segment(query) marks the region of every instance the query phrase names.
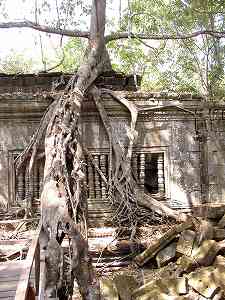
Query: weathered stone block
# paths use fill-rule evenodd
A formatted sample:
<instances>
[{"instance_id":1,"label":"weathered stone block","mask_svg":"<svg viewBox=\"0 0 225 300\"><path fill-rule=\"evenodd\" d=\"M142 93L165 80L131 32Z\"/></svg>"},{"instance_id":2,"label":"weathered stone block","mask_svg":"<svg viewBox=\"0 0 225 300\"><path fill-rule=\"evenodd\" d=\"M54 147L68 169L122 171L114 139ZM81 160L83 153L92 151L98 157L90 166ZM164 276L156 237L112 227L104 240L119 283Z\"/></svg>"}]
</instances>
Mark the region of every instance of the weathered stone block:
<instances>
[{"instance_id":1,"label":"weathered stone block","mask_svg":"<svg viewBox=\"0 0 225 300\"><path fill-rule=\"evenodd\" d=\"M220 266L221 266L225 267L225 257L221 256L223 255L220 255L216 256L216 257L214 261L213 266L217 266L215 267Z\"/></svg>"},{"instance_id":2,"label":"weathered stone block","mask_svg":"<svg viewBox=\"0 0 225 300\"><path fill-rule=\"evenodd\" d=\"M162 293L165 289L165 287L164 286L162 290L162 287L157 286L156 281L158 280L153 280L153 281L146 283L148 284L143 285L137 289L133 291L132 295L132 299L136 299L141 300L148 299L144 297L146 296L145 295L153 293L155 296L155 292L156 290L158 294Z\"/></svg>"},{"instance_id":3,"label":"weathered stone block","mask_svg":"<svg viewBox=\"0 0 225 300\"><path fill-rule=\"evenodd\" d=\"M213 238L218 241L221 241L225 239L225 229L221 228L214 228L213 234Z\"/></svg>"},{"instance_id":4,"label":"weathered stone block","mask_svg":"<svg viewBox=\"0 0 225 300\"><path fill-rule=\"evenodd\" d=\"M177 273L179 275L183 273L184 272L190 272L193 267L193 266L195 262L193 258L191 257L189 257L184 255L182 256L177 260L177 264L178 268Z\"/></svg>"},{"instance_id":5,"label":"weathered stone block","mask_svg":"<svg viewBox=\"0 0 225 300\"><path fill-rule=\"evenodd\" d=\"M174 278L162 279L164 286L165 284L168 290L170 295L184 295L188 293L188 291L187 278L183 277L178 277L180 278Z\"/></svg>"},{"instance_id":6,"label":"weathered stone block","mask_svg":"<svg viewBox=\"0 0 225 300\"><path fill-rule=\"evenodd\" d=\"M168 278L176 278L176 276L177 264L172 262L170 263L169 263L163 267L158 269L143 269L143 278L144 284L157 279Z\"/></svg>"},{"instance_id":7,"label":"weathered stone block","mask_svg":"<svg viewBox=\"0 0 225 300\"><path fill-rule=\"evenodd\" d=\"M156 241L151 244L145 251L135 257L135 262L140 266L144 265L144 264L156 255L160 250L165 248L172 240L174 240L177 235L178 234L183 231L187 229L192 228L193 224L192 222L188 221L181 224L177 225L176 225L171 228L161 237Z\"/></svg>"},{"instance_id":8,"label":"weathered stone block","mask_svg":"<svg viewBox=\"0 0 225 300\"><path fill-rule=\"evenodd\" d=\"M221 228L225 228L225 213L220 220L218 224L218 227Z\"/></svg>"},{"instance_id":9,"label":"weathered stone block","mask_svg":"<svg viewBox=\"0 0 225 300\"><path fill-rule=\"evenodd\" d=\"M196 230L197 236L195 242L194 248L198 247L203 241L208 240L213 240L214 230L214 228L211 222L205 220L199 219L200 223L197 222L196 225Z\"/></svg>"},{"instance_id":10,"label":"weathered stone block","mask_svg":"<svg viewBox=\"0 0 225 300\"><path fill-rule=\"evenodd\" d=\"M136 280L135 280L133 276L125 275L121 274L123 275L117 275L113 280L115 283L119 296L121 300L130 300L131 298L132 293L136 288L137 290L138 284Z\"/></svg>"},{"instance_id":11,"label":"weathered stone block","mask_svg":"<svg viewBox=\"0 0 225 300\"><path fill-rule=\"evenodd\" d=\"M220 290L213 298L213 300L220 300L225 299L224 295L224 291L222 290Z\"/></svg>"},{"instance_id":12,"label":"weathered stone block","mask_svg":"<svg viewBox=\"0 0 225 300\"><path fill-rule=\"evenodd\" d=\"M219 244L216 241L212 240L205 240L199 248L193 250L192 255L193 258L196 263L202 266L209 266L214 260L216 255L221 248Z\"/></svg>"},{"instance_id":13,"label":"weathered stone block","mask_svg":"<svg viewBox=\"0 0 225 300\"><path fill-rule=\"evenodd\" d=\"M159 251L156 257L157 264L159 268L165 265L171 261L176 255L176 246L177 248L176 242L173 242L163 249Z\"/></svg>"},{"instance_id":14,"label":"weathered stone block","mask_svg":"<svg viewBox=\"0 0 225 300\"><path fill-rule=\"evenodd\" d=\"M183 254L187 256L191 256L194 243L195 237L196 237L196 233L194 231L190 230L186 230L182 232L178 241L176 251L181 254Z\"/></svg>"},{"instance_id":15,"label":"weathered stone block","mask_svg":"<svg viewBox=\"0 0 225 300\"><path fill-rule=\"evenodd\" d=\"M184 300L187 299L182 296L171 296L167 294L160 291L160 289L155 289L145 294L139 296L135 298L132 299L137 300Z\"/></svg>"},{"instance_id":16,"label":"weathered stone block","mask_svg":"<svg viewBox=\"0 0 225 300\"><path fill-rule=\"evenodd\" d=\"M187 279L183 277L184 278L173 278L154 280L153 281L142 286L136 290L134 292L132 295L132 299L144 300L145 299L160 299L158 300L165 299L184 299L178 295L182 295L187 294L188 291L187 286Z\"/></svg>"},{"instance_id":17,"label":"weathered stone block","mask_svg":"<svg viewBox=\"0 0 225 300\"><path fill-rule=\"evenodd\" d=\"M223 291L224 293L225 291L225 266L217 265L213 272L213 278L216 283Z\"/></svg>"},{"instance_id":18,"label":"weathered stone block","mask_svg":"<svg viewBox=\"0 0 225 300\"><path fill-rule=\"evenodd\" d=\"M208 204L203 204L194 206L193 211L195 216L197 216L212 219L218 219L222 217L224 215L225 211L225 204L207 203Z\"/></svg>"},{"instance_id":19,"label":"weathered stone block","mask_svg":"<svg viewBox=\"0 0 225 300\"><path fill-rule=\"evenodd\" d=\"M223 241L221 242L217 242L213 240L207 240L203 242L201 246L195 249L193 249L192 256L190 257L184 255L177 260L177 264L178 268L176 272L179 275L184 273L188 273L198 267L203 266L207 267L208 266L212 264L217 254L220 250L224 249L225 245Z\"/></svg>"},{"instance_id":20,"label":"weathered stone block","mask_svg":"<svg viewBox=\"0 0 225 300\"><path fill-rule=\"evenodd\" d=\"M100 282L100 290L102 297L103 300L119 300L119 297L118 292L116 288L115 283L110 279L102 279Z\"/></svg>"},{"instance_id":21,"label":"weathered stone block","mask_svg":"<svg viewBox=\"0 0 225 300\"><path fill-rule=\"evenodd\" d=\"M219 292L220 288L216 282L215 281L212 274L214 270L214 267L209 267L207 268L202 268L197 270L193 272L188 275L188 284L201 295L207 298L212 299L213 296Z\"/></svg>"}]
</instances>

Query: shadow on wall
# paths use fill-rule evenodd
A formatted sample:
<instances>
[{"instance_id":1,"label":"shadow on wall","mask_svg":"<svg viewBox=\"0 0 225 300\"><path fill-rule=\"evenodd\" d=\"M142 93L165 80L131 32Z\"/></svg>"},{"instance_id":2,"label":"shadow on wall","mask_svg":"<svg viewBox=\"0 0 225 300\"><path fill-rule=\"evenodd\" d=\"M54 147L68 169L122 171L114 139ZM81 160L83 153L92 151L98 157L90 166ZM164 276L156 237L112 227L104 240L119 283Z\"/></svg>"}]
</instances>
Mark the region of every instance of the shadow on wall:
<instances>
[{"instance_id":1,"label":"shadow on wall","mask_svg":"<svg viewBox=\"0 0 225 300\"><path fill-rule=\"evenodd\" d=\"M174 124L172 131L172 158L171 195L171 206L178 208L190 208L201 203L201 194L200 169L200 155L199 142L194 139L195 133L194 122L186 120L184 121L180 121Z\"/></svg>"}]
</instances>

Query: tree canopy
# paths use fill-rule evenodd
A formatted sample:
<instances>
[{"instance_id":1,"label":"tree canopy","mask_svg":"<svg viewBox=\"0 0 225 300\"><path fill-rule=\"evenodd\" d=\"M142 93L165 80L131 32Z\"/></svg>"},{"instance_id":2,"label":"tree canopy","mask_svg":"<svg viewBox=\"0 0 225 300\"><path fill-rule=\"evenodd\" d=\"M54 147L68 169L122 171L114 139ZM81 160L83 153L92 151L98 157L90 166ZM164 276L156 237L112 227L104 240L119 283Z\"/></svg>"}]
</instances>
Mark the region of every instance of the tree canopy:
<instances>
[{"instance_id":1,"label":"tree canopy","mask_svg":"<svg viewBox=\"0 0 225 300\"><path fill-rule=\"evenodd\" d=\"M122 1L107 1L106 33L105 38L114 70L137 74L143 76L142 87L146 89L177 91L191 91L202 95L209 99L222 98L224 91L224 20L225 6L221 1L181 0L146 1L134 0ZM38 1L30 1L24 0L20 3L25 7L26 19L19 21L10 20L9 0L1 0L1 6L4 12L0 28L26 27L49 34L56 34L62 37L71 37L62 46L61 50L56 51L55 58L45 56L46 69L56 66L56 70L71 71L77 68L81 61L86 44L85 40L89 37L88 27L91 8L91 1L68 1L64 0L48 1L44 0ZM6 58L3 63L10 59ZM28 71L29 67L23 70Z\"/></svg>"}]
</instances>

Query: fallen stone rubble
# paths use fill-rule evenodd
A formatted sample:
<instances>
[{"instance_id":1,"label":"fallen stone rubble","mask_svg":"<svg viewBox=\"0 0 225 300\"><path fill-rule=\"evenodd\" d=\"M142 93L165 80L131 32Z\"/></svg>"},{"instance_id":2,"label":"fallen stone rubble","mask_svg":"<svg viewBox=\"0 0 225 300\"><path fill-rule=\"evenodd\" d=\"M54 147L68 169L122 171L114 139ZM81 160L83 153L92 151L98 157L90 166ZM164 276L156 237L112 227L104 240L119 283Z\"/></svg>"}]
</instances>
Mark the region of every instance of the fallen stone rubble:
<instances>
[{"instance_id":1,"label":"fallen stone rubble","mask_svg":"<svg viewBox=\"0 0 225 300\"><path fill-rule=\"evenodd\" d=\"M173 226L159 238L148 245L146 249L134 257L133 261L141 273L143 278L139 280L125 273L116 275L112 278L105 278L100 281L101 292L104 300L147 300L151 299L156 300L167 300L171 299L175 300L190 299L196 300L211 299L216 300L225 299L225 216L218 222L211 222L204 219L190 216L187 221Z\"/></svg>"}]
</instances>

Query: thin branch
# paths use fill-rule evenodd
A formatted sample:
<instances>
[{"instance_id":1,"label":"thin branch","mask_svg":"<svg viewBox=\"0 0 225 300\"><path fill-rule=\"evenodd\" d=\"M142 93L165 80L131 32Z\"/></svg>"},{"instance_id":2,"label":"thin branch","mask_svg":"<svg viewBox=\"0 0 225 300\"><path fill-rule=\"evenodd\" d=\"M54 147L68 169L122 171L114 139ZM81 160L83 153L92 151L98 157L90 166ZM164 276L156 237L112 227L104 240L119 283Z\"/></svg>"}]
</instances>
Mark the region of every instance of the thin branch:
<instances>
[{"instance_id":1,"label":"thin branch","mask_svg":"<svg viewBox=\"0 0 225 300\"><path fill-rule=\"evenodd\" d=\"M63 34L60 39L60 48L62 52L62 57L57 63L50 67L48 69L45 63L44 68L45 69L41 71L40 69L39 73L45 72L49 72L59 67L60 66L61 66L65 59L65 53L63 47L62 49L62 44ZM42 63L43 61L43 53L42 55ZM41 40L41 35L40 37L40 42ZM41 50L42 48L42 43L41 45Z\"/></svg>"},{"instance_id":2,"label":"thin branch","mask_svg":"<svg viewBox=\"0 0 225 300\"><path fill-rule=\"evenodd\" d=\"M121 1L123 0L119 0L119 25L121 28L122 18L122 8Z\"/></svg>"},{"instance_id":3,"label":"thin branch","mask_svg":"<svg viewBox=\"0 0 225 300\"><path fill-rule=\"evenodd\" d=\"M39 31L48 33L55 34L63 35L73 37L79 37L88 38L89 36L89 32L87 31L72 30L66 29L61 29L44 25L41 25L34 22L27 20L23 20L25 21L0 23L0 28L7 28L5 29L14 28L30 28Z\"/></svg>"},{"instance_id":4,"label":"thin branch","mask_svg":"<svg viewBox=\"0 0 225 300\"><path fill-rule=\"evenodd\" d=\"M35 22L38 23L38 7L37 0L35 0Z\"/></svg>"},{"instance_id":5,"label":"thin branch","mask_svg":"<svg viewBox=\"0 0 225 300\"><path fill-rule=\"evenodd\" d=\"M128 37L129 39L132 31L132 29L131 16L131 12L130 1L128 0Z\"/></svg>"},{"instance_id":6,"label":"thin branch","mask_svg":"<svg viewBox=\"0 0 225 300\"><path fill-rule=\"evenodd\" d=\"M139 33L119 32L111 33L105 37L106 43L113 40L129 38L149 39L150 40L176 40L187 39L196 37L200 35L210 35L219 38L224 38L225 36L225 31L202 30L201 30L190 33L184 34L159 34L143 33Z\"/></svg>"},{"instance_id":7,"label":"thin branch","mask_svg":"<svg viewBox=\"0 0 225 300\"><path fill-rule=\"evenodd\" d=\"M199 73L200 78L202 85L206 87L207 88L204 76L202 66L201 68L201 64L195 52L191 50L190 46L189 45L188 41L184 40L182 40L182 41L184 45L192 56L193 56L195 62ZM198 43L194 43L194 47L195 46L197 47L199 51L203 52L204 56L205 55L201 48L196 44Z\"/></svg>"},{"instance_id":8,"label":"thin branch","mask_svg":"<svg viewBox=\"0 0 225 300\"><path fill-rule=\"evenodd\" d=\"M136 39L145 46L153 50L154 51L159 50L159 49L152 46L143 41L142 39L138 38Z\"/></svg>"},{"instance_id":9,"label":"thin branch","mask_svg":"<svg viewBox=\"0 0 225 300\"><path fill-rule=\"evenodd\" d=\"M42 63L44 68L44 72L46 72L46 63L47 65L45 58L44 59L44 54L42 40L41 34L39 32L39 37L40 45L41 55Z\"/></svg>"},{"instance_id":10,"label":"thin branch","mask_svg":"<svg viewBox=\"0 0 225 300\"><path fill-rule=\"evenodd\" d=\"M65 54L63 51L63 56L58 63L53 66L48 68L48 69L45 70L45 72L49 72L57 68L61 65L62 65L63 62L65 58ZM44 71L40 71L40 73L42 72Z\"/></svg>"},{"instance_id":11,"label":"thin branch","mask_svg":"<svg viewBox=\"0 0 225 300\"><path fill-rule=\"evenodd\" d=\"M140 33L117 32L109 34L105 38L106 43L113 40L129 38L134 38L154 40L176 40L187 39L196 37L200 35L210 35L214 37L221 38L225 38L225 31L204 30L201 30L190 33L184 34L162 34ZM49 33L54 34L65 35L63 36L78 37L89 38L90 33L87 31L74 30L66 29L60 29L53 27L38 24L34 22L27 20L16 22L6 22L0 23L0 28L30 28L35 30Z\"/></svg>"},{"instance_id":12,"label":"thin branch","mask_svg":"<svg viewBox=\"0 0 225 300\"><path fill-rule=\"evenodd\" d=\"M57 21L59 29L61 27L60 24L60 15L59 11L58 2L59 1L55 0L57 15L58 21Z\"/></svg>"}]
</instances>

